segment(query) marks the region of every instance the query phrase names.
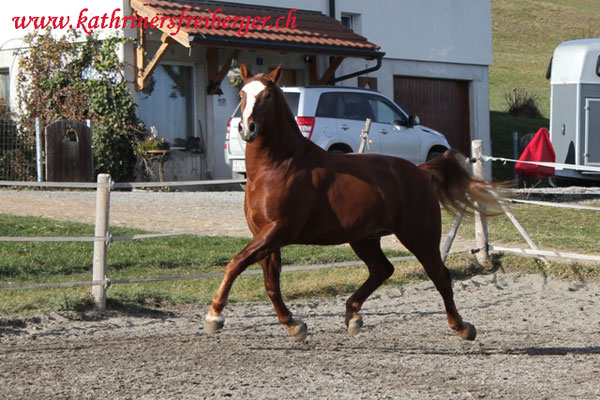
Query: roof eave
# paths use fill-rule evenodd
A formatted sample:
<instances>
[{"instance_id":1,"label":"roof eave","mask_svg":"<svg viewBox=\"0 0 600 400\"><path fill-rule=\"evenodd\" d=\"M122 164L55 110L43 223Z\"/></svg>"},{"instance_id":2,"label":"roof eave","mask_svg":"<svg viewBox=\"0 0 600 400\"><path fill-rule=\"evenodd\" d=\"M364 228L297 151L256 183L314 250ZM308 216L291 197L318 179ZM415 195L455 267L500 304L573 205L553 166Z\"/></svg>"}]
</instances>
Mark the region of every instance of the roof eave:
<instances>
[{"instance_id":1,"label":"roof eave","mask_svg":"<svg viewBox=\"0 0 600 400\"><path fill-rule=\"evenodd\" d=\"M322 54L370 59L382 58L386 53L374 49L354 48L339 46L308 44L288 42L267 41L242 38L210 37L202 35L195 35L189 34L189 41L190 45L219 46L241 48L293 52L308 54Z\"/></svg>"}]
</instances>

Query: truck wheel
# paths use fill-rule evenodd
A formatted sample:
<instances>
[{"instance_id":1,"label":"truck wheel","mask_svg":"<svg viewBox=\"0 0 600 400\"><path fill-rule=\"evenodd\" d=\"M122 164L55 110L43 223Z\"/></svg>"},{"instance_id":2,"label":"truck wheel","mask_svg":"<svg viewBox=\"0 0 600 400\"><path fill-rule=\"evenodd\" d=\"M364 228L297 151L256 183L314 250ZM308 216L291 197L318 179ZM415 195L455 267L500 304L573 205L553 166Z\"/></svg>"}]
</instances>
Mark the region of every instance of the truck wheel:
<instances>
[{"instance_id":1,"label":"truck wheel","mask_svg":"<svg viewBox=\"0 0 600 400\"><path fill-rule=\"evenodd\" d=\"M429 152L426 158L426 162L427 162L443 154L444 153L436 150L433 150Z\"/></svg>"}]
</instances>

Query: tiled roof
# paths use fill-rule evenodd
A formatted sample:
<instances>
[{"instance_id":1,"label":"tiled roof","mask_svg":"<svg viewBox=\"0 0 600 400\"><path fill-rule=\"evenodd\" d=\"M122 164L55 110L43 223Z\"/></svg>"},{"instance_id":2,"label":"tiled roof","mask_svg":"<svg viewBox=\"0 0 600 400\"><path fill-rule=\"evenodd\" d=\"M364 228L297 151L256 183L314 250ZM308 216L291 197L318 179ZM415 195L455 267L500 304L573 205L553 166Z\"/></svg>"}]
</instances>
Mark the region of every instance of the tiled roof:
<instances>
[{"instance_id":1,"label":"tiled roof","mask_svg":"<svg viewBox=\"0 0 600 400\"><path fill-rule=\"evenodd\" d=\"M275 7L201 0L131 0L131 6L140 15L149 19L167 17L161 29L165 33L173 33L174 38L185 45L205 45L259 48L266 48L274 50L343 55L370 58L380 55L379 47L332 18L316 11L298 10L292 12L291 16L295 17L296 28L292 28L291 23L286 27L276 29L275 25L279 17L285 17L280 20L280 26L287 21L290 9ZM217 28L205 27L204 23L194 25L200 18L212 20L215 10L222 21L231 16L230 26L233 22L233 18L239 17L235 27L223 28L220 24ZM245 29L239 29L244 17L258 18L255 29L250 28L244 35ZM180 30L177 34L179 19L177 19L175 26L170 26L170 17L179 18L186 9L184 20ZM189 24L185 21L187 17L195 17ZM262 18L269 17L264 24Z\"/></svg>"}]
</instances>

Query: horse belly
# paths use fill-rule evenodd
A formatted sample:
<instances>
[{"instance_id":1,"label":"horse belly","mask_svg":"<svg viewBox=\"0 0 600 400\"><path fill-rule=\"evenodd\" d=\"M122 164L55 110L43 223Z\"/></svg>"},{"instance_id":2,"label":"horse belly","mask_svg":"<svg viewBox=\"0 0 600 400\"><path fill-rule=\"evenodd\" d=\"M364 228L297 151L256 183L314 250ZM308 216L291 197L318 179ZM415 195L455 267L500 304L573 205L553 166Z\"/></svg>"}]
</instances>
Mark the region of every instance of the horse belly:
<instances>
[{"instance_id":1,"label":"horse belly","mask_svg":"<svg viewBox=\"0 0 600 400\"><path fill-rule=\"evenodd\" d=\"M320 244L324 245L349 243L380 232L389 230L389 224L384 221L394 219L396 213L378 196L369 196L370 198L351 197L330 201L326 206L322 206L313 213L298 236L298 244Z\"/></svg>"}]
</instances>

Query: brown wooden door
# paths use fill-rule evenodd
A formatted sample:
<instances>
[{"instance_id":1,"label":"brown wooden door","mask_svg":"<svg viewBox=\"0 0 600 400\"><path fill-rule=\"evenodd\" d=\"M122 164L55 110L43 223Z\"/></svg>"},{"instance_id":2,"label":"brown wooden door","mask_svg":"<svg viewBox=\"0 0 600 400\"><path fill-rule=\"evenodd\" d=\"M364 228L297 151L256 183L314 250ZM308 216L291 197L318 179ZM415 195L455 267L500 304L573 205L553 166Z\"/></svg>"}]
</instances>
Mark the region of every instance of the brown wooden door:
<instances>
[{"instance_id":1,"label":"brown wooden door","mask_svg":"<svg viewBox=\"0 0 600 400\"><path fill-rule=\"evenodd\" d=\"M46 181L69 182L88 182L93 180L92 137L91 129L79 121L61 120L46 126Z\"/></svg>"},{"instance_id":2,"label":"brown wooden door","mask_svg":"<svg viewBox=\"0 0 600 400\"><path fill-rule=\"evenodd\" d=\"M394 101L410 115L418 115L422 124L436 130L445 135L450 145L466 154L470 154L470 143L469 82L465 81L394 76Z\"/></svg>"}]
</instances>

